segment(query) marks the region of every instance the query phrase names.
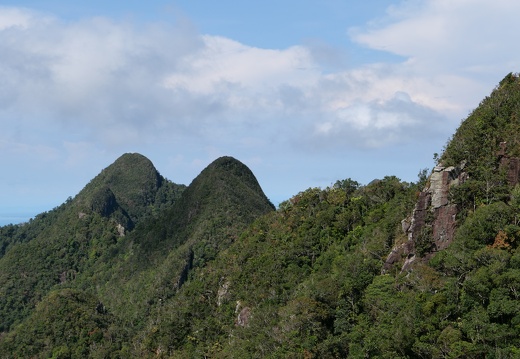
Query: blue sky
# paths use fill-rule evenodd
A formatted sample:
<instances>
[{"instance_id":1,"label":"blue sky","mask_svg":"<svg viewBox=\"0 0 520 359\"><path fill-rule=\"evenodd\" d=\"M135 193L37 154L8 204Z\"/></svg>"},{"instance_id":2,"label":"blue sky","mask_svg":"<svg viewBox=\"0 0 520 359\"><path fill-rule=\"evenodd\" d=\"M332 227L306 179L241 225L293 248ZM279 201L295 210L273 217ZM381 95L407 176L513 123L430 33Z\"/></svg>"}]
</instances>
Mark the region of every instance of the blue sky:
<instances>
[{"instance_id":1,"label":"blue sky","mask_svg":"<svg viewBox=\"0 0 520 359\"><path fill-rule=\"evenodd\" d=\"M520 54L513 50L520 24L516 18L520 4L512 0L466 0L350 1L346 0L298 1L110 1L3 1L0 8L0 167L0 225L22 221L62 203L67 197L75 195L95 176L124 152L138 152L147 156L164 176L177 183L189 184L210 162L222 155L232 155L252 168L268 197L276 204L310 187L326 187L340 179L351 178L364 184L390 174L414 182L420 169L433 167L433 153L439 152L460 123L508 72L519 72Z\"/></svg>"}]
</instances>

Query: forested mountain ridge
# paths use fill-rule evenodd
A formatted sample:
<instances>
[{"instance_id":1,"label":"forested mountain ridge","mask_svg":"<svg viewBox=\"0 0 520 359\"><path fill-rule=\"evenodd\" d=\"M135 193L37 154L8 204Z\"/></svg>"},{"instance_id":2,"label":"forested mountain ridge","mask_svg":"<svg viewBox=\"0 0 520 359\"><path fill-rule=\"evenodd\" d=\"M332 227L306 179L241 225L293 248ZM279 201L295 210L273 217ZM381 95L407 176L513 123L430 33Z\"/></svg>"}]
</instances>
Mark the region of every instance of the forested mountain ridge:
<instances>
[{"instance_id":1,"label":"forested mountain ridge","mask_svg":"<svg viewBox=\"0 0 520 359\"><path fill-rule=\"evenodd\" d=\"M518 76L509 73L500 83L490 96L485 98L463 123L446 146L442 156L437 157L437 164L428 180L427 185L420 194L414 211L411 216L403 220L403 227L408 235L408 241L394 248L393 252L387 259L386 268L396 260L399 255L409 257L404 263L405 267L419 257L431 258L433 253L447 248L455 238L457 225L465 221L468 215L476 212L481 207L499 203L512 204L515 199L517 188L520 178L520 124L518 117L520 110L520 98L518 94L520 87ZM511 232L509 240L513 238Z\"/></svg>"},{"instance_id":2,"label":"forested mountain ridge","mask_svg":"<svg viewBox=\"0 0 520 359\"><path fill-rule=\"evenodd\" d=\"M152 312L176 295L183 285L193 273L213 260L217 254L237 240L241 232L255 219L269 212L274 211L274 207L264 194L252 172L242 163L231 157L221 157L209 165L186 189L177 203L154 218L144 222L135 229L117 249L119 256L123 256L124 260L118 262L117 271L112 256L101 261L94 276L98 278L98 293L103 301L113 304L112 311L119 315L127 328L141 329L146 323L147 317L142 314ZM86 286L91 285L91 277L88 276Z\"/></svg>"},{"instance_id":3,"label":"forested mountain ridge","mask_svg":"<svg viewBox=\"0 0 520 359\"><path fill-rule=\"evenodd\" d=\"M91 214L96 214L106 219L110 219L115 226L120 225L119 230L132 229L139 219L154 212L158 212L162 207L172 204L180 195L186 186L175 184L161 176L150 161L142 155L127 153L118 158L114 163L106 168L97 176L73 199L69 197L66 202L50 211L42 213L23 225L8 225L0 228L0 258L16 243L28 242L37 237L41 231L53 225L62 217L64 212L81 217Z\"/></svg>"},{"instance_id":4,"label":"forested mountain ridge","mask_svg":"<svg viewBox=\"0 0 520 359\"><path fill-rule=\"evenodd\" d=\"M0 306L3 332L0 336L0 357L191 358L368 358L517 358L520 354L520 223L520 78L510 73L471 113L448 142L430 175L422 172L417 183L406 183L391 175L364 186L351 179L340 180L327 189L310 188L285 201L275 211L249 169L234 158L222 157L211 164L187 187L164 187L147 160L138 155L124 155L108 173L101 172L76 198L35 220L39 226L1 226L0 232L5 255L0 260ZM125 174L133 162L141 165L128 179L112 177L109 172ZM136 182L134 191L120 190Z\"/></svg>"},{"instance_id":5,"label":"forested mountain ridge","mask_svg":"<svg viewBox=\"0 0 520 359\"><path fill-rule=\"evenodd\" d=\"M3 334L0 343L0 352L5 356L23 357L32 356L46 357L57 355L80 357L96 352L103 353L120 352L123 348L123 338L129 339L128 329L135 331L142 325L143 317L159 298L174 295L186 279L189 271L215 256L217 251L228 246L253 219L274 209L248 168L233 158L223 157L210 164L188 187L174 184L160 176L148 159L138 154L125 154L104 170L85 187L75 198L23 225L5 227L2 237L7 249L0 261L0 305ZM19 232L29 233L22 241L15 240ZM61 338L63 330L69 333L67 338ZM96 303L95 308L86 307L90 304ZM97 333L95 339L90 335L93 331ZM102 304L100 298L111 304ZM111 312L121 314L116 318Z\"/></svg>"},{"instance_id":6,"label":"forested mountain ridge","mask_svg":"<svg viewBox=\"0 0 520 359\"><path fill-rule=\"evenodd\" d=\"M64 204L48 212L42 213L28 223L22 225L2 227L0 231L0 242L4 255L0 262L0 329L5 330L18 320L29 314L34 307L52 286L72 280L87 267L91 265L96 258L122 238L127 230L133 228L140 218L151 214L151 208L165 206L174 202L178 198L184 187L172 183L166 180L158 173L149 160L139 154L125 154L104 170L73 199L69 198Z\"/></svg>"},{"instance_id":7,"label":"forested mountain ridge","mask_svg":"<svg viewBox=\"0 0 520 359\"><path fill-rule=\"evenodd\" d=\"M150 160L141 154L133 153L126 153L120 157L91 181L78 195L75 199L79 206L83 205L86 211L92 210L106 217L118 212L119 218L115 218L127 223L127 228L131 229L140 219L160 210L162 206L172 204L180 195L186 186L172 183L159 174Z\"/></svg>"}]
</instances>

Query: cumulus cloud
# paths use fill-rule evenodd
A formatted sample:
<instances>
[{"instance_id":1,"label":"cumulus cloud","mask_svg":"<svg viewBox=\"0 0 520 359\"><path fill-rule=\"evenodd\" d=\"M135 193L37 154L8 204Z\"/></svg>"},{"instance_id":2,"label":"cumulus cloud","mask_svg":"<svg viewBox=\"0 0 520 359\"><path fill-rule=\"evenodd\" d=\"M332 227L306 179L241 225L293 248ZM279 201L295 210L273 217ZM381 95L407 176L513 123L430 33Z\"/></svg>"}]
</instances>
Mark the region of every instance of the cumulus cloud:
<instances>
[{"instance_id":1,"label":"cumulus cloud","mask_svg":"<svg viewBox=\"0 0 520 359\"><path fill-rule=\"evenodd\" d=\"M511 0L501 0L495 3L483 1L439 1L422 0L400 3L388 8L386 17L375 20L364 28L352 28L347 32L352 40L371 49L392 53L402 57L402 62L367 64L357 68L340 71L323 76L316 91L325 95L321 104L323 109L320 120L312 124L311 136L306 139L315 141L313 147L338 148L347 146L371 148L449 136L459 121L467 115L506 73L518 71L520 59L511 48L516 32L520 27L514 15L520 8L520 4Z\"/></svg>"},{"instance_id":2,"label":"cumulus cloud","mask_svg":"<svg viewBox=\"0 0 520 359\"><path fill-rule=\"evenodd\" d=\"M513 0L501 0L490 2L485 0L459 1L440 0L434 1L421 0L402 3L389 8L387 17L384 24L376 24L368 30L351 30L351 35L359 42L374 48L404 56L414 60L414 65L424 70L450 70L483 72L501 70L504 65L509 66L512 62L518 64L518 58L510 49L510 44L514 42L518 27L517 14L520 9L520 3Z\"/></svg>"},{"instance_id":3,"label":"cumulus cloud","mask_svg":"<svg viewBox=\"0 0 520 359\"><path fill-rule=\"evenodd\" d=\"M427 80L431 85L424 87L430 95L430 99L423 93L418 97L416 91L411 92L418 101L433 108L446 109L435 100L439 98L448 99L454 114L461 115L463 110L476 106L480 98L487 93L506 73L518 71L520 59L511 48L520 27L515 15L520 11L520 3L513 0L500 0L492 2L481 0L470 1L428 0L419 0L400 3L389 8L385 17L365 28L350 29L349 34L353 40L370 48L403 56L405 60L400 66L409 79Z\"/></svg>"},{"instance_id":4,"label":"cumulus cloud","mask_svg":"<svg viewBox=\"0 0 520 359\"><path fill-rule=\"evenodd\" d=\"M323 71L315 47L295 46L281 50L255 48L224 37L198 34L186 20L174 26L159 24L139 27L131 23L114 21L104 18L94 18L68 23L24 9L0 8L0 78L6 86L0 93L1 113L5 119L14 113L17 122L35 128L48 127L68 137L64 141L101 141L107 145L115 146L130 142L140 143L168 136L202 136L208 140L217 134L220 141L251 137L245 134L253 131L260 135L275 137L285 136L285 142L294 143L303 138L313 141L314 129L351 126L354 131L376 134L371 127L390 120L375 103L391 100L397 90L408 91L411 102L420 100L419 84L412 86L397 73L385 73L388 69L380 66L333 73ZM407 117L394 116L393 127L407 126ZM369 122L361 108L369 109L376 121ZM320 141L329 131L318 131ZM312 135L302 136L307 130Z\"/></svg>"},{"instance_id":5,"label":"cumulus cloud","mask_svg":"<svg viewBox=\"0 0 520 359\"><path fill-rule=\"evenodd\" d=\"M37 15L36 13L23 9L4 7L0 7L0 30L4 30L12 28L19 28L24 29L28 28L30 24L34 22L36 17L40 17L39 22L46 19L40 14Z\"/></svg>"},{"instance_id":6,"label":"cumulus cloud","mask_svg":"<svg viewBox=\"0 0 520 359\"><path fill-rule=\"evenodd\" d=\"M25 121L32 124L45 118L71 128L83 127L95 134L102 134L122 125L137 127L157 124L166 116L165 111L172 110L161 82L168 72L174 71L180 58L196 49L200 44L198 36L187 26L153 25L140 29L126 23L115 23L107 19L95 18L69 24L62 23L57 19L42 19L28 10L17 10L23 20L23 26L13 25L0 31L0 78L4 84L8 84L9 91L0 91L0 101L4 115L11 110L20 116L19 121Z\"/></svg>"},{"instance_id":7,"label":"cumulus cloud","mask_svg":"<svg viewBox=\"0 0 520 359\"><path fill-rule=\"evenodd\" d=\"M67 138L48 137L55 142L102 143L110 147L169 140L182 141L194 135L210 145L266 144L256 138L263 136L280 145L306 142L311 148L348 147L367 148L414 141L425 131L445 136L438 128L453 127L518 60L510 49L517 24L511 10L520 7L513 1L421 1L402 3L389 9L387 16L365 27L348 31L352 40L367 47L400 55L404 60L396 63L370 63L354 68L347 68L340 52L318 43L297 45L284 49L267 49L252 47L224 37L199 34L189 22L182 19L173 25L164 23L141 25L102 18L90 18L70 23L25 9L0 7L0 80L4 85L0 90L0 115L3 120L16 120L6 125L5 133L16 133L20 126L27 142L30 131L49 129ZM490 14L501 19L489 27L482 26ZM507 32L512 41L494 41Z\"/></svg>"},{"instance_id":8,"label":"cumulus cloud","mask_svg":"<svg viewBox=\"0 0 520 359\"><path fill-rule=\"evenodd\" d=\"M205 45L201 51L183 59L183 65L180 72L173 74L166 79L165 84L170 88L184 88L192 92L207 94L214 93L219 90L222 83L236 85L241 89L261 91L269 91L281 85L287 85L304 86L313 80L308 76L301 76L300 70L312 65L309 53L305 47L295 46L285 50L277 50L254 48L223 37L206 35L202 37Z\"/></svg>"},{"instance_id":9,"label":"cumulus cloud","mask_svg":"<svg viewBox=\"0 0 520 359\"><path fill-rule=\"evenodd\" d=\"M431 109L413 102L408 94L403 92L397 92L390 100L379 102L358 102L336 110L325 120L315 123L312 133L313 139L320 148L339 148L346 147L342 143L358 148L380 148L401 143L412 142L438 135L445 118Z\"/></svg>"}]
</instances>

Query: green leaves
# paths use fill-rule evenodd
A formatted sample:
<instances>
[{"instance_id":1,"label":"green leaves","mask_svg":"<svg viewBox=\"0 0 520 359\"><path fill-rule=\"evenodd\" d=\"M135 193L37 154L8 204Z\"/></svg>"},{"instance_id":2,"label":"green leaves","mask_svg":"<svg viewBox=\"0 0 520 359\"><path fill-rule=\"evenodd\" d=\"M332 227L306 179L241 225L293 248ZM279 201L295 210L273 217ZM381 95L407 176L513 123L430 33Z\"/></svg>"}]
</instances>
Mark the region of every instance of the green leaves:
<instances>
[{"instance_id":1,"label":"green leaves","mask_svg":"<svg viewBox=\"0 0 520 359\"><path fill-rule=\"evenodd\" d=\"M0 352L7 352L16 357L36 357L40 358L55 357L91 357L95 354L99 357L104 354L117 352L120 347L120 336L113 331L114 318L107 311L103 304L95 297L84 292L70 289L65 289L51 292L40 302L33 313L10 333L0 344Z\"/></svg>"}]
</instances>

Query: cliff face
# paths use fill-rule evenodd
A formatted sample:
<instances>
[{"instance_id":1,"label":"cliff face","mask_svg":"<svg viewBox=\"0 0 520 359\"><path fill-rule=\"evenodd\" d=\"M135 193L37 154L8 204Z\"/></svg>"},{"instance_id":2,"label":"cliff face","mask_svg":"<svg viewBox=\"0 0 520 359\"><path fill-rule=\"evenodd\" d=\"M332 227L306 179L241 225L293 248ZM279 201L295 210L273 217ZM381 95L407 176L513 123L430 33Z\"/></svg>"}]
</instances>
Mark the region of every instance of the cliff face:
<instances>
[{"instance_id":1,"label":"cliff face","mask_svg":"<svg viewBox=\"0 0 520 359\"><path fill-rule=\"evenodd\" d=\"M457 206L449 201L449 191L451 187L460 185L466 181L468 176L463 170L465 164L463 163L458 167L448 167L446 168L439 166L435 168L430 178L430 187L427 191L431 196L431 210L433 213L433 220L432 225L433 243L432 248L434 251L444 249L452 242L455 230L455 217L457 213ZM415 231L414 235L418 236L421 232ZM428 224L424 223L423 227Z\"/></svg>"},{"instance_id":2,"label":"cliff face","mask_svg":"<svg viewBox=\"0 0 520 359\"><path fill-rule=\"evenodd\" d=\"M397 263L406 258L401 270L406 270L417 258L430 255L435 252L446 248L453 241L456 225L457 206L449 200L449 194L450 188L463 183L468 177L464 170L465 162L459 166L455 167L447 167L439 166L435 167L429 179L429 183L419 195L416 205L411 216L402 221L402 227L407 236L407 241L394 247L386 260L383 271L388 271Z\"/></svg>"},{"instance_id":3,"label":"cliff face","mask_svg":"<svg viewBox=\"0 0 520 359\"><path fill-rule=\"evenodd\" d=\"M383 272L387 272L394 266L404 260L401 271L406 271L418 258L429 259L437 252L447 248L453 241L457 226L456 217L460 209L450 198L449 193L452 188L463 184L470 179L468 174L465 170L466 163L464 160L458 167L453 166L445 167L441 165L435 167L425 188L418 195L418 199L412 214L402 221L402 229L407 235L407 241L396 245L388 256L383 267ZM507 142L501 142L499 151L497 151L496 166L492 171L498 174L502 172L507 186L512 187L520 182L520 158L507 155Z\"/></svg>"}]
</instances>

